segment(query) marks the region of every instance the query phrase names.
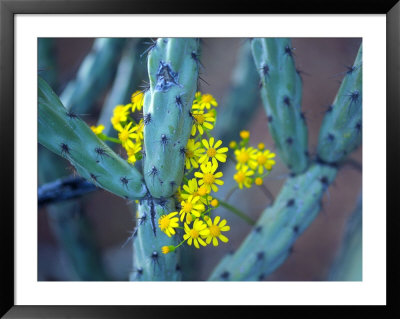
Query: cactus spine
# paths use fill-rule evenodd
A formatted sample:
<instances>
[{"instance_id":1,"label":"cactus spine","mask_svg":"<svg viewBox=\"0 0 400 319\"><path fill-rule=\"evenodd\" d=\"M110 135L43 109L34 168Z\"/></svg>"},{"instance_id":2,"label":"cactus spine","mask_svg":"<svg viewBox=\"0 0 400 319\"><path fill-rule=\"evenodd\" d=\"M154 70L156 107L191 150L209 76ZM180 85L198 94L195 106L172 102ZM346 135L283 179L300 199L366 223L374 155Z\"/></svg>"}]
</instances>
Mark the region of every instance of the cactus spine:
<instances>
[{"instance_id":1,"label":"cactus spine","mask_svg":"<svg viewBox=\"0 0 400 319\"><path fill-rule=\"evenodd\" d=\"M296 69L293 57L293 51L290 39L276 38L257 38L252 40L252 50L255 63L261 78L261 96L268 119L269 130L274 141L279 155L293 173L299 173L304 172L308 165L308 134L306 125L301 110L302 86L301 79Z\"/></svg>"},{"instance_id":2,"label":"cactus spine","mask_svg":"<svg viewBox=\"0 0 400 319\"><path fill-rule=\"evenodd\" d=\"M113 193L125 198L134 199L142 198L146 194L147 190L141 174L131 165L122 159L94 134L90 128L75 114L67 111L57 96L43 79L38 77L38 84L39 89L38 94L39 116L38 120L39 126L39 142L50 150L70 161L80 175L95 184Z\"/></svg>"}]
</instances>

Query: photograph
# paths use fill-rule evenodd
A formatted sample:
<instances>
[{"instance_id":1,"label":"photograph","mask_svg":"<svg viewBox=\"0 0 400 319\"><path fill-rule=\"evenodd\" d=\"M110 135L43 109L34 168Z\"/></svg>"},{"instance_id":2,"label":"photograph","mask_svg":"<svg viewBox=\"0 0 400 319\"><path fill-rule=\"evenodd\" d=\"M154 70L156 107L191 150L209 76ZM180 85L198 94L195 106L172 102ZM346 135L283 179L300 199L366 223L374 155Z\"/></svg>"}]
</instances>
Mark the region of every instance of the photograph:
<instances>
[{"instance_id":1,"label":"photograph","mask_svg":"<svg viewBox=\"0 0 400 319\"><path fill-rule=\"evenodd\" d=\"M37 99L38 168L37 192L38 204L37 227L37 281L304 281L363 281L362 210L362 170L363 38L354 37L232 38L205 37L201 38L114 38L38 37L37 42Z\"/></svg>"}]
</instances>

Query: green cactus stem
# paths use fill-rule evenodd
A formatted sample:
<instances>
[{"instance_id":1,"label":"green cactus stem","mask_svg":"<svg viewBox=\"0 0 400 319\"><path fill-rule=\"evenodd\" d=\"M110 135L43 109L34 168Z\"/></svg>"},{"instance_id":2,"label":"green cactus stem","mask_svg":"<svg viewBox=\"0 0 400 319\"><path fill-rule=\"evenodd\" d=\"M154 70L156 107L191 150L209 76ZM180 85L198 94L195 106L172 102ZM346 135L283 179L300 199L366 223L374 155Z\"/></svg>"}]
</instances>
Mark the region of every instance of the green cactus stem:
<instances>
[{"instance_id":1,"label":"green cactus stem","mask_svg":"<svg viewBox=\"0 0 400 319\"><path fill-rule=\"evenodd\" d=\"M237 138L237 131L244 129L246 125L252 118L260 103L260 97L258 92L259 78L254 62L250 45L250 41L246 41L240 49L238 54L237 63L231 81L230 88L221 104L221 108L213 133L216 138L228 142ZM231 130L234 126L235 130Z\"/></svg>"},{"instance_id":2,"label":"green cactus stem","mask_svg":"<svg viewBox=\"0 0 400 319\"><path fill-rule=\"evenodd\" d=\"M47 148L57 154L69 160L79 174L96 185L124 198L135 199L142 198L147 192L141 173L134 167L121 158L96 136L90 128L75 114L70 111L67 111L57 96L43 79L38 76L38 96L39 114L38 121L39 127L38 134L40 143Z\"/></svg>"},{"instance_id":3,"label":"green cactus stem","mask_svg":"<svg viewBox=\"0 0 400 319\"><path fill-rule=\"evenodd\" d=\"M211 275L210 280L228 280L237 281L241 280L248 281L260 280L276 269L287 257L290 253L292 245L315 218L320 210L322 197L325 191L336 176L337 169L333 166L317 164L313 164L305 173L288 179L272 206L265 209L252 231L246 238L237 251L219 264Z\"/></svg>"},{"instance_id":4,"label":"green cactus stem","mask_svg":"<svg viewBox=\"0 0 400 319\"><path fill-rule=\"evenodd\" d=\"M258 70L261 80L261 95L265 110L267 114L269 130L274 141L279 156L292 172L297 173L301 173L305 171L308 166L308 134L307 129L303 115L301 111L302 87L302 81L296 69L293 56L293 50L290 39L280 38L256 38L252 40L252 50L255 64Z\"/></svg>"},{"instance_id":5,"label":"green cactus stem","mask_svg":"<svg viewBox=\"0 0 400 319\"><path fill-rule=\"evenodd\" d=\"M328 277L330 281L362 281L362 196L360 195L357 202L356 208L350 217L345 230L343 241L336 260Z\"/></svg>"},{"instance_id":6,"label":"green cactus stem","mask_svg":"<svg viewBox=\"0 0 400 319\"><path fill-rule=\"evenodd\" d=\"M182 181L184 170L184 150L187 144L193 120L190 112L197 86L199 62L198 58L199 40L190 38L159 38L148 54L148 72L150 83L149 91L145 94L143 110L145 120L144 135L144 147L146 154L144 158L144 177L148 188L152 196L158 198L167 198L173 195Z\"/></svg>"},{"instance_id":7,"label":"green cactus stem","mask_svg":"<svg viewBox=\"0 0 400 319\"><path fill-rule=\"evenodd\" d=\"M146 72L145 64L140 61L140 52L142 52L143 40L139 39L128 40L117 69L116 75L111 89L105 100L102 110L97 123L105 126L103 133L106 135L111 136L115 133L110 120L113 115L114 106L127 104L130 102L132 93L134 93L144 77Z\"/></svg>"},{"instance_id":8,"label":"green cactus stem","mask_svg":"<svg viewBox=\"0 0 400 319\"><path fill-rule=\"evenodd\" d=\"M75 111L78 109L83 113L87 113L95 101L110 84L115 74L115 70L123 47L125 43L126 39L122 38L99 38L94 41L92 49L81 64L75 79L69 82L60 96L60 100L67 109L71 109Z\"/></svg>"},{"instance_id":9,"label":"green cactus stem","mask_svg":"<svg viewBox=\"0 0 400 319\"><path fill-rule=\"evenodd\" d=\"M324 118L320 131L317 152L320 159L329 163L336 163L342 161L349 154L360 145L362 137L362 46L360 46L358 53L353 66L348 69L333 103L328 109Z\"/></svg>"},{"instance_id":10,"label":"green cactus stem","mask_svg":"<svg viewBox=\"0 0 400 319\"><path fill-rule=\"evenodd\" d=\"M173 198L166 200L160 200L146 199L140 202L138 208L137 225L132 237L133 241L133 262L134 268L130 275L130 281L174 281L181 280L182 275L179 263L179 249L173 252L166 254L162 254L162 247L171 245L175 247L178 243L178 235L169 237L158 228L158 220L162 215L166 215L175 210L175 203Z\"/></svg>"}]
</instances>

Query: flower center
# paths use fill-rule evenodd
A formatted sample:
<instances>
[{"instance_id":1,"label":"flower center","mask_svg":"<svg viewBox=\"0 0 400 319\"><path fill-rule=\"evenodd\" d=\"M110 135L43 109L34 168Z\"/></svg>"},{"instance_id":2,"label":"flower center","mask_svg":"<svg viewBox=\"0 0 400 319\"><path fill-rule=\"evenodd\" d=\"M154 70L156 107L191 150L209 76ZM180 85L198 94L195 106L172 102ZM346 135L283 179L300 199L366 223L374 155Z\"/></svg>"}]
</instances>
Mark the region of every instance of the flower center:
<instances>
[{"instance_id":1,"label":"flower center","mask_svg":"<svg viewBox=\"0 0 400 319\"><path fill-rule=\"evenodd\" d=\"M212 225L209 227L210 233L213 237L217 237L219 236L221 232L220 233L220 228L216 225Z\"/></svg>"},{"instance_id":2,"label":"flower center","mask_svg":"<svg viewBox=\"0 0 400 319\"><path fill-rule=\"evenodd\" d=\"M207 190L206 187L202 186L198 189L197 193L199 196L203 196L207 194Z\"/></svg>"},{"instance_id":3,"label":"flower center","mask_svg":"<svg viewBox=\"0 0 400 319\"><path fill-rule=\"evenodd\" d=\"M239 183L243 183L245 179L245 174L241 171L240 171L235 175L236 177L236 181Z\"/></svg>"},{"instance_id":4,"label":"flower center","mask_svg":"<svg viewBox=\"0 0 400 319\"><path fill-rule=\"evenodd\" d=\"M263 154L262 154L258 156L257 159L258 164L263 165L266 163L267 159Z\"/></svg>"},{"instance_id":5,"label":"flower center","mask_svg":"<svg viewBox=\"0 0 400 319\"><path fill-rule=\"evenodd\" d=\"M213 98L212 95L208 94L204 94L202 97L202 101L203 103L207 103L211 102Z\"/></svg>"},{"instance_id":6,"label":"flower center","mask_svg":"<svg viewBox=\"0 0 400 319\"><path fill-rule=\"evenodd\" d=\"M160 226L161 230L164 230L168 228L170 223L170 219L166 216L163 216L160 221L159 224L160 222Z\"/></svg>"},{"instance_id":7,"label":"flower center","mask_svg":"<svg viewBox=\"0 0 400 319\"><path fill-rule=\"evenodd\" d=\"M193 239L194 237L194 239L199 237L199 232L197 230L193 229L191 230L190 230L189 234Z\"/></svg>"},{"instance_id":8,"label":"flower center","mask_svg":"<svg viewBox=\"0 0 400 319\"><path fill-rule=\"evenodd\" d=\"M121 141L125 141L128 140L129 136L129 133L125 130L124 130L118 134L118 136Z\"/></svg>"},{"instance_id":9,"label":"flower center","mask_svg":"<svg viewBox=\"0 0 400 319\"><path fill-rule=\"evenodd\" d=\"M214 183L215 179L214 175L210 173L205 173L203 177L204 183L210 185Z\"/></svg>"},{"instance_id":10,"label":"flower center","mask_svg":"<svg viewBox=\"0 0 400 319\"><path fill-rule=\"evenodd\" d=\"M214 157L216 154L216 149L214 148L209 148L207 151L207 155L210 157Z\"/></svg>"},{"instance_id":11,"label":"flower center","mask_svg":"<svg viewBox=\"0 0 400 319\"><path fill-rule=\"evenodd\" d=\"M187 213L190 213L191 212L193 207L192 203L188 202L184 204L183 211Z\"/></svg>"},{"instance_id":12,"label":"flower center","mask_svg":"<svg viewBox=\"0 0 400 319\"><path fill-rule=\"evenodd\" d=\"M204 123L205 119L203 114L197 114L193 115L197 123L201 125L202 124Z\"/></svg>"},{"instance_id":13,"label":"flower center","mask_svg":"<svg viewBox=\"0 0 400 319\"><path fill-rule=\"evenodd\" d=\"M191 150L187 150L185 151L187 158L192 158L194 156L194 152Z\"/></svg>"},{"instance_id":14,"label":"flower center","mask_svg":"<svg viewBox=\"0 0 400 319\"><path fill-rule=\"evenodd\" d=\"M249 159L249 154L245 151L243 151L239 153L238 157L238 161L241 163L246 163Z\"/></svg>"}]
</instances>

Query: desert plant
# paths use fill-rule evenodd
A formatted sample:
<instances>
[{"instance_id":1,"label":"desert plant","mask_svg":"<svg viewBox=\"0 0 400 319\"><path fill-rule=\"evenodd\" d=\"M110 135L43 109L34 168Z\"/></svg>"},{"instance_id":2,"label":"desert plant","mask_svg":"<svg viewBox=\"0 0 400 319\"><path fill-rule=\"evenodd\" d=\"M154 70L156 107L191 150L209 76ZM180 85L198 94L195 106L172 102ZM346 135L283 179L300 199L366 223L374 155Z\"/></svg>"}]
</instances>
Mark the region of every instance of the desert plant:
<instances>
[{"instance_id":1,"label":"desert plant","mask_svg":"<svg viewBox=\"0 0 400 319\"><path fill-rule=\"evenodd\" d=\"M210 213L220 204L240 215L240 211L210 195L222 182L218 179L224 174L216 171L220 162L226 162L226 149L209 134L216 121L216 101L208 94L196 93L201 68L199 39L159 38L146 50L149 87L134 93L130 104L116 106L111 121L118 134L118 139L111 138L98 127L89 128L73 111L67 110L46 82L39 77L39 142L50 150L67 159L81 176L96 185L124 198L138 201L137 226L132 236L134 253L131 280L181 280L180 247L184 242L196 246L210 244L218 245L218 240L228 241L221 232L230 230L218 216L213 219ZM294 62L293 50L289 39L252 39L251 46L255 67L259 72L262 98L268 118L269 128L279 155L292 172L272 206L266 208L250 233L235 253L227 255L213 271L210 280L260 280L277 268L287 257L294 242L315 218L320 209L322 196L335 177L342 161L361 141L362 71L360 47L355 63L346 74L334 102L327 112L320 133L317 155L311 159L308 150L307 126L301 108L302 83ZM235 178L239 188L261 185L275 163L274 154L262 146L255 148L249 146L249 133L243 130L240 142L229 144L233 150L237 171ZM122 145L128 156L127 162L116 154L104 141L114 141ZM129 111L141 110L143 106L143 117L139 119L129 116ZM250 91L254 89L256 80L247 84ZM252 93L252 105L257 101ZM253 72L247 64L248 73ZM239 83L240 89L246 86Z\"/></svg>"}]
</instances>

